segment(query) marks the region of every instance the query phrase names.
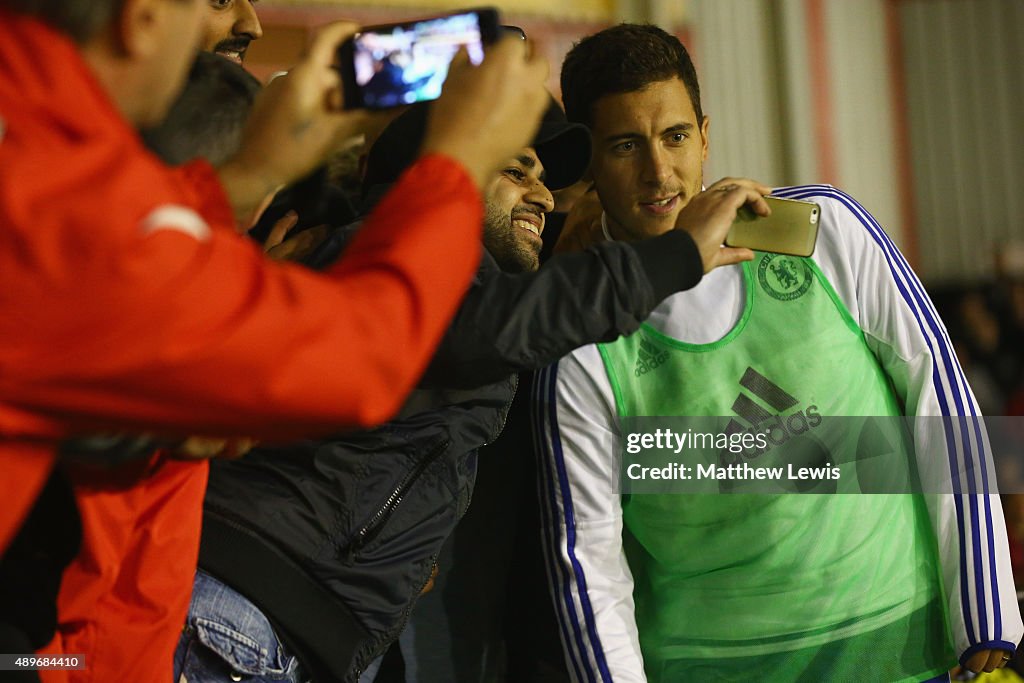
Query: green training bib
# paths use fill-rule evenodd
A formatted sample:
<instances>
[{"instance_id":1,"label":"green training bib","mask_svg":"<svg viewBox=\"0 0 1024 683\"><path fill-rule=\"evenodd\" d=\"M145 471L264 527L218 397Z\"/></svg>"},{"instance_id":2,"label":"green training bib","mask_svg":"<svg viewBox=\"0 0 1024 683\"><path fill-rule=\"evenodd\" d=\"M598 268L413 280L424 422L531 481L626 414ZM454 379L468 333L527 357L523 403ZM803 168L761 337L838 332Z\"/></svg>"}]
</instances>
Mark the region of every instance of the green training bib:
<instances>
[{"instance_id":1,"label":"green training bib","mask_svg":"<svg viewBox=\"0 0 1024 683\"><path fill-rule=\"evenodd\" d=\"M955 662L943 608L933 535L921 495L772 494L624 495L624 548L633 574L637 622L649 681L679 683L685 681L915 681L944 672ZM810 442L821 419L833 416L899 416L903 414L887 377L866 344L863 334L813 260L760 252L752 263L742 264L747 299L741 319L722 340L698 346L673 339L645 324L633 335L599 346L620 416L728 416L746 428L767 424L799 424ZM829 442L819 458L852 468L855 454L835 452L856 447L856 437ZM900 456L912 477L913 454L906 445Z\"/></svg>"}]
</instances>

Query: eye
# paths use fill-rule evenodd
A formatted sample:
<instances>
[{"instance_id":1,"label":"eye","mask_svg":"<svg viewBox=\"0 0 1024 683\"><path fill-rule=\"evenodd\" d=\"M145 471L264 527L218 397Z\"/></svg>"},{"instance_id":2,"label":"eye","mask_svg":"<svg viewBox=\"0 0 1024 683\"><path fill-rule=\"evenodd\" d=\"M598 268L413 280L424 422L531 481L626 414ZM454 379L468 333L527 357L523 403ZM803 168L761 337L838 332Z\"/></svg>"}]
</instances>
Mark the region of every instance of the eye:
<instances>
[{"instance_id":1,"label":"eye","mask_svg":"<svg viewBox=\"0 0 1024 683\"><path fill-rule=\"evenodd\" d=\"M232 4L233 0L209 0L211 6L216 9L224 9L228 7Z\"/></svg>"},{"instance_id":2,"label":"eye","mask_svg":"<svg viewBox=\"0 0 1024 683\"><path fill-rule=\"evenodd\" d=\"M681 144L687 139L688 135L683 132L674 132L669 137L669 141L674 144Z\"/></svg>"},{"instance_id":3,"label":"eye","mask_svg":"<svg viewBox=\"0 0 1024 683\"><path fill-rule=\"evenodd\" d=\"M636 142L632 141L625 141L615 145L612 149L612 151L617 154L627 154L632 152L636 150L637 146Z\"/></svg>"},{"instance_id":4,"label":"eye","mask_svg":"<svg viewBox=\"0 0 1024 683\"><path fill-rule=\"evenodd\" d=\"M521 182L526 179L526 175L523 171L515 167L511 167L504 169L503 173L513 179L517 182Z\"/></svg>"}]
</instances>

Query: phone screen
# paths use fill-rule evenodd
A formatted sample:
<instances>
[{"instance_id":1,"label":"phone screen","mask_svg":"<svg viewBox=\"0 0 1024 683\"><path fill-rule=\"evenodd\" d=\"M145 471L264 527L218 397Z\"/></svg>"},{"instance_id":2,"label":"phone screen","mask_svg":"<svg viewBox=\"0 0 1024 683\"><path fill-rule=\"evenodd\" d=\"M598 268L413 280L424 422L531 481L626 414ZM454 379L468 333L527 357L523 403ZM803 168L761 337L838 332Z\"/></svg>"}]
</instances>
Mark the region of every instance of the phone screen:
<instances>
[{"instance_id":1,"label":"phone screen","mask_svg":"<svg viewBox=\"0 0 1024 683\"><path fill-rule=\"evenodd\" d=\"M355 84L361 94L362 106L375 109L392 107L436 99L440 94L451 61L460 47L465 46L471 61L478 65L484 58L484 36L479 13L472 11L374 29L369 27L354 37L352 54Z\"/></svg>"}]
</instances>

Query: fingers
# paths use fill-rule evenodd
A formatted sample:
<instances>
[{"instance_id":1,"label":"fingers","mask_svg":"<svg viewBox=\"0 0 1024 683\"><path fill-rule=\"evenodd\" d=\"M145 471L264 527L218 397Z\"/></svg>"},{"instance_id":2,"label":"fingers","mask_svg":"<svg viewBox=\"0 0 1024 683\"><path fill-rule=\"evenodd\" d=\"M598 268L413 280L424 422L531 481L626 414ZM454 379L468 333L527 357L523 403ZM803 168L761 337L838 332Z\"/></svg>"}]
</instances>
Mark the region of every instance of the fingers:
<instances>
[{"instance_id":1,"label":"fingers","mask_svg":"<svg viewBox=\"0 0 1024 683\"><path fill-rule=\"evenodd\" d=\"M995 649L989 651L989 655L983 671L990 673L1003 666L1009 661L1009 653L1003 650Z\"/></svg>"},{"instance_id":2,"label":"fingers","mask_svg":"<svg viewBox=\"0 0 1024 683\"><path fill-rule=\"evenodd\" d=\"M341 21L326 25L319 30L308 48L303 60L316 66L329 66L334 63L337 50L342 43L358 31L360 25L350 22Z\"/></svg>"},{"instance_id":3,"label":"fingers","mask_svg":"<svg viewBox=\"0 0 1024 683\"><path fill-rule=\"evenodd\" d=\"M737 212L746 205L759 215L768 215L770 210L762 195L769 192L771 188L750 179L740 178L722 178L694 197L679 213L675 228L687 231L692 237L700 252L705 273L717 267L752 260L754 255L750 249L723 247L723 243L737 216Z\"/></svg>"},{"instance_id":4,"label":"fingers","mask_svg":"<svg viewBox=\"0 0 1024 683\"><path fill-rule=\"evenodd\" d=\"M977 652L968 659L965 665L967 669L975 673L979 673L983 671L989 673L1005 665L1009 660L1009 653L998 649L982 650Z\"/></svg>"},{"instance_id":5,"label":"fingers","mask_svg":"<svg viewBox=\"0 0 1024 683\"><path fill-rule=\"evenodd\" d=\"M526 48L526 53L527 59L531 59L537 52L536 45L533 40L528 38L527 40L523 41L520 38L520 42L523 42Z\"/></svg>"},{"instance_id":6,"label":"fingers","mask_svg":"<svg viewBox=\"0 0 1024 683\"><path fill-rule=\"evenodd\" d=\"M502 54L512 57L517 56L522 59L527 59L527 47L521 39L511 36L502 36L489 47L486 52L487 56Z\"/></svg>"},{"instance_id":7,"label":"fingers","mask_svg":"<svg viewBox=\"0 0 1024 683\"><path fill-rule=\"evenodd\" d=\"M339 77L337 81L339 87L330 87L326 88L325 103L329 112L340 112L345 110L344 91Z\"/></svg>"},{"instance_id":8,"label":"fingers","mask_svg":"<svg viewBox=\"0 0 1024 683\"><path fill-rule=\"evenodd\" d=\"M548 64L541 56L527 56L527 48L519 38L505 37L488 48L482 63L475 67L462 60L452 66L441 96L431 108L421 153L441 153L460 161L479 187L484 186L496 167L529 143L540 124L541 116L550 98L543 86L548 74Z\"/></svg>"},{"instance_id":9,"label":"fingers","mask_svg":"<svg viewBox=\"0 0 1024 683\"><path fill-rule=\"evenodd\" d=\"M760 191L754 189L741 187L736 193L741 195L741 200L739 206L746 204L758 215L764 217L770 215L771 211L767 202L765 201L764 196Z\"/></svg>"},{"instance_id":10,"label":"fingers","mask_svg":"<svg viewBox=\"0 0 1024 683\"><path fill-rule=\"evenodd\" d=\"M735 203L736 209L745 204L749 204L754 212L760 216L766 216L771 214L771 210L764 200L765 195L771 195L771 187L765 184L749 178L723 178L708 186L707 192L723 193L725 197Z\"/></svg>"},{"instance_id":11,"label":"fingers","mask_svg":"<svg viewBox=\"0 0 1024 683\"><path fill-rule=\"evenodd\" d=\"M320 225L303 231L291 238L266 250L268 257L278 261L289 260L298 261L313 253L330 234L330 228L326 225Z\"/></svg>"},{"instance_id":12,"label":"fingers","mask_svg":"<svg viewBox=\"0 0 1024 683\"><path fill-rule=\"evenodd\" d=\"M752 211L760 216L767 216L771 213L770 208L761 193L757 190L744 185L728 185L709 192L714 192L713 196L718 197L728 207L734 211L745 205L749 206Z\"/></svg>"},{"instance_id":13,"label":"fingers","mask_svg":"<svg viewBox=\"0 0 1024 683\"><path fill-rule=\"evenodd\" d=\"M527 42L527 61L535 76L540 83L546 83L550 75L550 64L547 59L538 53L535 53L532 48L532 43Z\"/></svg>"},{"instance_id":14,"label":"fingers","mask_svg":"<svg viewBox=\"0 0 1024 683\"><path fill-rule=\"evenodd\" d=\"M209 459L218 458L235 459L241 457L258 444L255 440L246 438L228 439L201 437L190 437L179 446L175 453L177 457L187 459Z\"/></svg>"},{"instance_id":15,"label":"fingers","mask_svg":"<svg viewBox=\"0 0 1024 683\"><path fill-rule=\"evenodd\" d=\"M177 447L176 455L188 459L209 459L215 457L224 450L228 443L226 439L220 439L201 437L190 437Z\"/></svg>"},{"instance_id":16,"label":"fingers","mask_svg":"<svg viewBox=\"0 0 1024 683\"><path fill-rule=\"evenodd\" d=\"M767 195L771 193L771 187L748 178L739 178L727 177L719 180L706 187L707 191L718 190L728 186L737 186L752 189L762 195Z\"/></svg>"},{"instance_id":17,"label":"fingers","mask_svg":"<svg viewBox=\"0 0 1024 683\"><path fill-rule=\"evenodd\" d=\"M248 438L240 438L229 441L224 449L217 456L223 459L237 459L244 456L258 444L258 441Z\"/></svg>"},{"instance_id":18,"label":"fingers","mask_svg":"<svg viewBox=\"0 0 1024 683\"><path fill-rule=\"evenodd\" d=\"M485 66L488 60L494 58L492 62L499 61L505 64L524 64L523 84L544 84L549 76L549 64L545 58L531 49L527 42L513 36L505 36L495 43L489 50L484 61Z\"/></svg>"},{"instance_id":19,"label":"fingers","mask_svg":"<svg viewBox=\"0 0 1024 683\"><path fill-rule=\"evenodd\" d=\"M271 230L263 246L264 252L268 252L275 247L283 242L286 235L298 223L298 215L293 211L289 211L280 219L275 224Z\"/></svg>"},{"instance_id":20,"label":"fingers","mask_svg":"<svg viewBox=\"0 0 1024 683\"><path fill-rule=\"evenodd\" d=\"M317 82L317 91L322 92L327 112L337 112L344 108L341 76L338 70L332 67L336 63L338 49L342 43L358 31L360 25L350 22L337 22L327 25L318 31L303 57L302 62L292 71L312 71Z\"/></svg>"},{"instance_id":21,"label":"fingers","mask_svg":"<svg viewBox=\"0 0 1024 683\"><path fill-rule=\"evenodd\" d=\"M714 267L737 264L746 261L751 261L754 257L754 253L750 249L721 246L715 260Z\"/></svg>"},{"instance_id":22,"label":"fingers","mask_svg":"<svg viewBox=\"0 0 1024 683\"><path fill-rule=\"evenodd\" d=\"M766 186L748 179L723 179L699 194L681 211L677 218L676 227L686 229L688 224L695 228L702 223L712 223L716 232L720 232L723 239L741 207L748 205L757 215L766 216L772 213L762 194L762 190L767 190Z\"/></svg>"},{"instance_id":23,"label":"fingers","mask_svg":"<svg viewBox=\"0 0 1024 683\"><path fill-rule=\"evenodd\" d=\"M550 63L538 52L533 49L533 43L529 41L523 41L512 37L506 39L519 44L524 51L528 74L532 81L538 83L542 86L542 99L546 103L549 97L549 94L544 86L550 75Z\"/></svg>"},{"instance_id":24,"label":"fingers","mask_svg":"<svg viewBox=\"0 0 1024 683\"><path fill-rule=\"evenodd\" d=\"M771 193L771 187L747 178L724 178L707 187L706 192L717 192L733 206L737 209L745 204L749 205L756 215L767 216L771 213L770 208L763 197Z\"/></svg>"}]
</instances>

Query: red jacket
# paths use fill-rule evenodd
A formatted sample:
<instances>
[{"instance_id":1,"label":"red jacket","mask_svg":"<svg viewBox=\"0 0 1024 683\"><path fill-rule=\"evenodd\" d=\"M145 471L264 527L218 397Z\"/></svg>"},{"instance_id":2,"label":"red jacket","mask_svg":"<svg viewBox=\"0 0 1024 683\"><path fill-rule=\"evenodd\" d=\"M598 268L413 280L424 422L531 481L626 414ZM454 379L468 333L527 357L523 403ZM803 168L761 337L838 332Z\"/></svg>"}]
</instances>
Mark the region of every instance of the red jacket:
<instances>
[{"instance_id":1,"label":"red jacket","mask_svg":"<svg viewBox=\"0 0 1024 683\"><path fill-rule=\"evenodd\" d=\"M233 234L233 219L215 173L202 163L174 173L148 154L71 43L39 23L0 11L0 300L0 501L0 551L8 544L52 465L52 445L69 434L111 429L276 439L372 425L390 417L414 384L455 309L478 261L482 207L479 192L462 168L445 157L428 157L415 164L376 210L340 264L323 275L265 260L257 246ZM151 508L162 517L146 524L181 519L181 557L194 558L204 466L191 466L190 474L152 500L109 507L132 510L126 523L139 523L138 510ZM91 527L87 511L84 557L97 556L116 565L126 549L110 544L102 524ZM191 584L191 574L168 578L154 598L178 606ZM114 668L93 680L150 680L121 676ZM130 544L139 566L148 566L138 542ZM120 614L123 623L146 616Z\"/></svg>"},{"instance_id":2,"label":"red jacket","mask_svg":"<svg viewBox=\"0 0 1024 683\"><path fill-rule=\"evenodd\" d=\"M202 503L207 481L208 464L168 460L153 474L127 490L107 490L78 485L74 488L83 530L83 548L65 572L57 602L58 630L52 642L39 652L47 654L86 654L86 669L72 672L44 671L40 674L45 683L102 683L117 681L171 682L174 652L188 608L198 555Z\"/></svg>"}]
</instances>

